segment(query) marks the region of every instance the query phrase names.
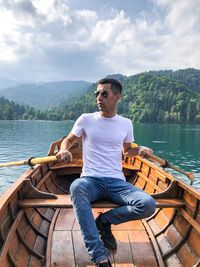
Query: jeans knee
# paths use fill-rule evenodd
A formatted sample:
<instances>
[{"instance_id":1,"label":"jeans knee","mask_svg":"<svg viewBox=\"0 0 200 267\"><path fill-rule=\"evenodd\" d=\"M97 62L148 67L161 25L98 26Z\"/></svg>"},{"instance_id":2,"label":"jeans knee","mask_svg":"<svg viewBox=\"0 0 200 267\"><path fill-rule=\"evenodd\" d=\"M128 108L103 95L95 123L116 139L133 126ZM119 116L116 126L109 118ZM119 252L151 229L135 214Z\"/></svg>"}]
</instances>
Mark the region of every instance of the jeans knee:
<instances>
[{"instance_id":1,"label":"jeans knee","mask_svg":"<svg viewBox=\"0 0 200 267\"><path fill-rule=\"evenodd\" d=\"M149 196L145 199L144 204L144 210L145 208L144 215L145 217L149 217L150 216L155 212L156 204L155 199L154 201L153 197Z\"/></svg>"},{"instance_id":2,"label":"jeans knee","mask_svg":"<svg viewBox=\"0 0 200 267\"><path fill-rule=\"evenodd\" d=\"M83 179L79 178L79 179L74 180L70 186L69 190L70 192L70 194L71 196L78 195L84 192L86 188L87 188L86 183Z\"/></svg>"}]
</instances>

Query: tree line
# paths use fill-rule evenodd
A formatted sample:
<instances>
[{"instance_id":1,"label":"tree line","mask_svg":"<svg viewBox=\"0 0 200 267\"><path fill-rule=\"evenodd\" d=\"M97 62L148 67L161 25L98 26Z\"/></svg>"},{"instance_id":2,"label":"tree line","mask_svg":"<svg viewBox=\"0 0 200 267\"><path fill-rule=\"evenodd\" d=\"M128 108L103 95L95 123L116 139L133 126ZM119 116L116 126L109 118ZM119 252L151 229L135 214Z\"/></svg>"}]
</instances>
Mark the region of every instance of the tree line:
<instances>
[{"instance_id":1,"label":"tree line","mask_svg":"<svg viewBox=\"0 0 200 267\"><path fill-rule=\"evenodd\" d=\"M161 123L200 123L200 70L187 69L189 70L182 70L174 72L172 71L152 71L128 77L114 76L114 78L118 78L123 84L123 95L118 107L118 113L127 117L136 122ZM93 95L96 88L96 84L93 84L87 93L74 103L60 108L65 119L76 119L80 114L97 110L95 99Z\"/></svg>"},{"instance_id":2,"label":"tree line","mask_svg":"<svg viewBox=\"0 0 200 267\"><path fill-rule=\"evenodd\" d=\"M8 100L3 97L0 97L0 120L60 120L63 118L53 110L48 110L44 111L42 110L36 109L27 105L21 105Z\"/></svg>"},{"instance_id":3,"label":"tree line","mask_svg":"<svg viewBox=\"0 0 200 267\"><path fill-rule=\"evenodd\" d=\"M118 106L118 113L127 117L136 122L161 123L200 123L200 71L193 69L184 69L186 70L170 71L151 71L127 77L122 75L115 75L111 77L119 79L123 86L123 96ZM63 103L54 109L44 110L35 109L31 107L14 103L9 101L3 97L0 98L0 119L6 119L10 120L15 119L26 119L55 120L74 120L83 113L92 112L97 111L96 101L94 96L94 92L96 89L96 84L92 84L88 89L88 91L78 99L71 104L69 103Z\"/></svg>"}]
</instances>

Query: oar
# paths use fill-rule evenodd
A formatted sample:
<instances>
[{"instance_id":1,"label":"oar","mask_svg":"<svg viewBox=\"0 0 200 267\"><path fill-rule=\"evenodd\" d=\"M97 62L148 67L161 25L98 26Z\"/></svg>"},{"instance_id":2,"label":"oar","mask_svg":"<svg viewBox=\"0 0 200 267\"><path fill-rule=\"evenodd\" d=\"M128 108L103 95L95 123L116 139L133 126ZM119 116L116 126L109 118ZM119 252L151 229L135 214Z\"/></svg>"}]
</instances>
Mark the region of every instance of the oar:
<instances>
[{"instance_id":1,"label":"oar","mask_svg":"<svg viewBox=\"0 0 200 267\"><path fill-rule=\"evenodd\" d=\"M45 157L31 158L27 160L24 160L10 162L0 163L0 168L3 167L17 166L24 165L28 165L32 166L38 164L47 163L51 162L56 161L56 156L49 156Z\"/></svg>"},{"instance_id":2,"label":"oar","mask_svg":"<svg viewBox=\"0 0 200 267\"><path fill-rule=\"evenodd\" d=\"M193 173L191 172L185 172L185 171L170 163L166 160L161 158L154 155L153 155L149 158L154 161L155 161L161 165L162 167L166 168L170 168L187 176L191 181L192 182L194 181L195 177Z\"/></svg>"}]
</instances>

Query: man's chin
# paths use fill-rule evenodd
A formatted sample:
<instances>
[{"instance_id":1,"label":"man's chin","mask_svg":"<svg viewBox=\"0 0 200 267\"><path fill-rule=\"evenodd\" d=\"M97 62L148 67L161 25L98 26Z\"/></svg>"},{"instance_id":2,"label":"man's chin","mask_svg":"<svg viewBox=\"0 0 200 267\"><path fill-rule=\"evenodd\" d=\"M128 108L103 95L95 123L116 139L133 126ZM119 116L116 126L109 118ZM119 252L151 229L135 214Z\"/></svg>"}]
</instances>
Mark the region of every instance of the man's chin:
<instances>
[{"instance_id":1,"label":"man's chin","mask_svg":"<svg viewBox=\"0 0 200 267\"><path fill-rule=\"evenodd\" d=\"M102 106L98 106L99 111L104 111L104 107Z\"/></svg>"}]
</instances>

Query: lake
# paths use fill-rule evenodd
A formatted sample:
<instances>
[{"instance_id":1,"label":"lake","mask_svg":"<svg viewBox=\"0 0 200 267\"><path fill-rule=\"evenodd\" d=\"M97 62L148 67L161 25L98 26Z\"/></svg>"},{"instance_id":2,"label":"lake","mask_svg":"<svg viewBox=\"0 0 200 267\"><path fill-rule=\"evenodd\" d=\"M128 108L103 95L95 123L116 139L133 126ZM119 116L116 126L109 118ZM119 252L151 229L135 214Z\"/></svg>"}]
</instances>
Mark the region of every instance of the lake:
<instances>
[{"instance_id":1,"label":"lake","mask_svg":"<svg viewBox=\"0 0 200 267\"><path fill-rule=\"evenodd\" d=\"M151 147L156 155L166 159L171 163L180 167L186 171L194 172L196 178L193 186L200 189L200 125L158 124L148 124L134 123L134 130L135 140L138 144ZM74 122L70 121L52 122L54 121L0 121L0 163L5 162L28 159L33 156L38 157L47 155L50 143L61 138L71 130ZM17 166L19 167L0 168L0 195L29 167L25 166ZM187 181L187 177L178 174L178 176Z\"/></svg>"}]
</instances>

